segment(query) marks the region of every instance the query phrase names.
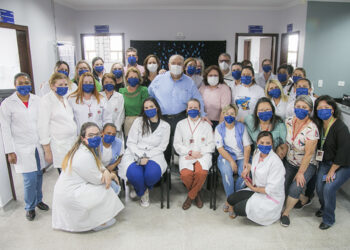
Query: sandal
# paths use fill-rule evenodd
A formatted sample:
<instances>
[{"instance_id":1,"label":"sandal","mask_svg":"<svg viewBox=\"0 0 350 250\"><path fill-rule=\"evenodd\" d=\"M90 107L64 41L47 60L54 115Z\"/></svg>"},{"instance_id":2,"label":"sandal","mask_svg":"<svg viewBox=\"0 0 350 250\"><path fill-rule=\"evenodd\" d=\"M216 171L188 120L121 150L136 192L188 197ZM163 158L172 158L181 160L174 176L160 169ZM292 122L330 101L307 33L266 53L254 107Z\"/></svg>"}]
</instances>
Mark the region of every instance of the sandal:
<instances>
[{"instance_id":1,"label":"sandal","mask_svg":"<svg viewBox=\"0 0 350 250\"><path fill-rule=\"evenodd\" d=\"M231 219L235 219L237 216L234 211L229 211L229 216Z\"/></svg>"},{"instance_id":2,"label":"sandal","mask_svg":"<svg viewBox=\"0 0 350 250\"><path fill-rule=\"evenodd\" d=\"M223 210L226 214L229 210L229 206L225 204L223 206Z\"/></svg>"}]
</instances>

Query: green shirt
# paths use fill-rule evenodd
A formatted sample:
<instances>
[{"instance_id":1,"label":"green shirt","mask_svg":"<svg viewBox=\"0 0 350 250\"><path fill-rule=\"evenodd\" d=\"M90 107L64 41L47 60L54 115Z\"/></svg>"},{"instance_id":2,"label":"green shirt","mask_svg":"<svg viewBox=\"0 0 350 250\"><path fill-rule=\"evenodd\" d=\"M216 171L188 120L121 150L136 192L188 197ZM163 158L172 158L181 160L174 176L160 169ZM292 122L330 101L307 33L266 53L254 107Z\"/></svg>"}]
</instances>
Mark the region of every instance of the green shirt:
<instances>
[{"instance_id":1,"label":"green shirt","mask_svg":"<svg viewBox=\"0 0 350 250\"><path fill-rule=\"evenodd\" d=\"M132 93L128 92L127 88L120 88L119 91L123 96L124 98L125 116L139 116L141 113L143 105L144 100L148 98L149 96L147 87L141 86L139 86L136 90L136 91Z\"/></svg>"},{"instance_id":2,"label":"green shirt","mask_svg":"<svg viewBox=\"0 0 350 250\"><path fill-rule=\"evenodd\" d=\"M276 123L274 128L273 131L270 131L273 137L274 146L274 150L275 149L280 145L285 143L286 141L287 132L286 127L284 122L279 122L277 123ZM247 130L255 146L256 146L256 142L258 135L259 134L261 130L260 126L259 125L257 129L255 129L254 124L254 119L253 114L251 115L246 116L244 122L247 128Z\"/></svg>"}]
</instances>

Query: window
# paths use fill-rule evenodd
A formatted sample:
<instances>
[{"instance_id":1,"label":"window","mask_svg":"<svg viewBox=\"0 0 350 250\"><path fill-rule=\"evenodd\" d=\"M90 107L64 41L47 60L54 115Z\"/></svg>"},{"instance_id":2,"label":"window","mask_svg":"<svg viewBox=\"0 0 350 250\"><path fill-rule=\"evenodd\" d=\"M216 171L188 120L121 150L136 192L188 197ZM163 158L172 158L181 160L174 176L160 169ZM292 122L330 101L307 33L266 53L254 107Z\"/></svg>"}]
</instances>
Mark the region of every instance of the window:
<instances>
[{"instance_id":1,"label":"window","mask_svg":"<svg viewBox=\"0 0 350 250\"><path fill-rule=\"evenodd\" d=\"M124 59L124 34L111 34L105 35L85 34L81 34L82 52L82 58L87 61L91 64L93 58L97 56L102 57L105 63L105 68L106 72L110 72L110 69L113 63L118 62L124 62L123 57Z\"/></svg>"},{"instance_id":2,"label":"window","mask_svg":"<svg viewBox=\"0 0 350 250\"><path fill-rule=\"evenodd\" d=\"M287 59L287 63L293 65L293 67L296 67L297 65L298 48L299 40L299 34L292 34L288 36L288 46Z\"/></svg>"}]
</instances>

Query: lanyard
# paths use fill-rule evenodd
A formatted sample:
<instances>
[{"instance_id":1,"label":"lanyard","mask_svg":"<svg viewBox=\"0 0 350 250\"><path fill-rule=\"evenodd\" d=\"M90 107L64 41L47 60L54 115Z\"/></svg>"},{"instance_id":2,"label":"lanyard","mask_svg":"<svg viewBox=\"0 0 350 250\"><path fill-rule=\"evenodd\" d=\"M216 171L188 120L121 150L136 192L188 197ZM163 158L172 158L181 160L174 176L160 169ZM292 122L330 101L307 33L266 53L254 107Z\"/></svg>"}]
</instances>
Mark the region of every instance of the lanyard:
<instances>
[{"instance_id":1,"label":"lanyard","mask_svg":"<svg viewBox=\"0 0 350 250\"><path fill-rule=\"evenodd\" d=\"M329 132L330 127L331 127L334 122L334 117L332 117L330 121L326 130L325 134L323 136L323 129L322 127L321 140L321 150L323 150L323 147L327 136Z\"/></svg>"},{"instance_id":2,"label":"lanyard","mask_svg":"<svg viewBox=\"0 0 350 250\"><path fill-rule=\"evenodd\" d=\"M296 130L295 132L295 125L297 120L294 121L293 126L293 131L292 135L293 134L291 139L294 144L294 141L298 135L304 127L304 126L309 120L308 118L300 127L297 132Z\"/></svg>"},{"instance_id":3,"label":"lanyard","mask_svg":"<svg viewBox=\"0 0 350 250\"><path fill-rule=\"evenodd\" d=\"M189 118L187 119L188 123L192 136L193 139L193 136L196 130L201 122L200 120L193 131L192 132L191 124L190 126Z\"/></svg>"}]
</instances>

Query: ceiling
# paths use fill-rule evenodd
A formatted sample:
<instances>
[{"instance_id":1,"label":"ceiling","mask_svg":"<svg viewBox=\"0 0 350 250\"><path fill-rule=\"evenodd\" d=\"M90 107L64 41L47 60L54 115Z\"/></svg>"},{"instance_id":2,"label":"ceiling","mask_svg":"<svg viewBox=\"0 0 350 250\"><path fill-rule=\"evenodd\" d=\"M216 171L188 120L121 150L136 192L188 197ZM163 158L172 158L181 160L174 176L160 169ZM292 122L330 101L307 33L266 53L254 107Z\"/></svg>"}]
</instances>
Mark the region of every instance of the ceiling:
<instances>
[{"instance_id":1,"label":"ceiling","mask_svg":"<svg viewBox=\"0 0 350 250\"><path fill-rule=\"evenodd\" d=\"M54 0L55 3L58 3L77 10L99 10L122 9L281 9L300 4L305 4L308 0L97 0Z\"/></svg>"}]
</instances>

